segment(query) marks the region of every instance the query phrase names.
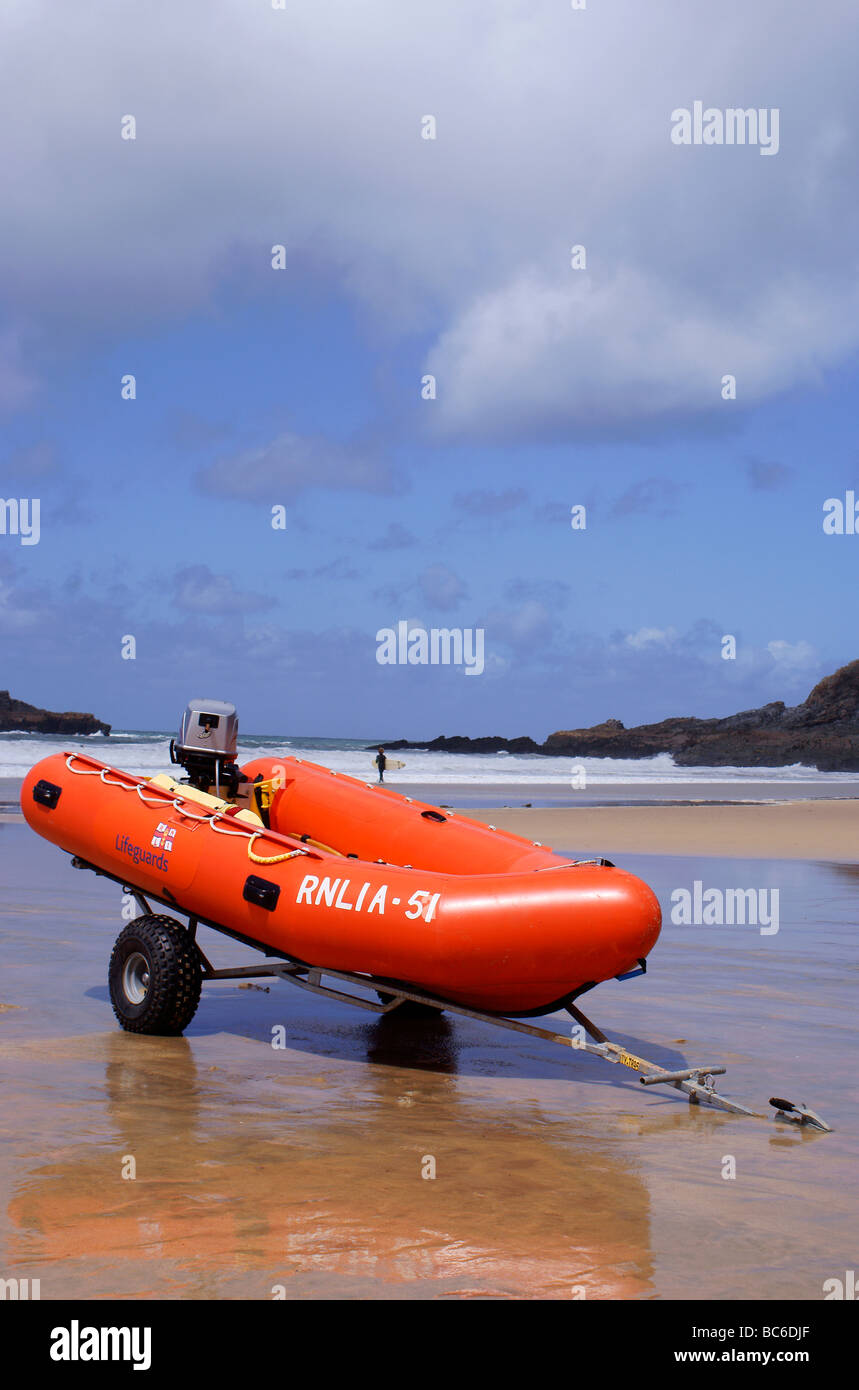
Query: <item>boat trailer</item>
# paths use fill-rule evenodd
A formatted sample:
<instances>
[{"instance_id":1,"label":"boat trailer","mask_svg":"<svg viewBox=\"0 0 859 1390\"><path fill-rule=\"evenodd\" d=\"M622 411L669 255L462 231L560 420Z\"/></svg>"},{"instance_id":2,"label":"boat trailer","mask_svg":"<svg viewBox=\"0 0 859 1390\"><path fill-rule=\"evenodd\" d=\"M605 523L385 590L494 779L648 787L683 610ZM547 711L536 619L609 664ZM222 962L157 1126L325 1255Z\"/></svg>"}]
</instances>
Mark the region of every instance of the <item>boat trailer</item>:
<instances>
[{"instance_id":1,"label":"boat trailer","mask_svg":"<svg viewBox=\"0 0 859 1390\"><path fill-rule=\"evenodd\" d=\"M149 897L187 918L187 929L200 958L203 983L221 980L279 979L316 994L380 1015L392 1014L408 1003L474 1020L564 1046L636 1072L643 1087L666 1085L687 1095L691 1105L707 1105L732 1114L766 1118L760 1113L716 1091L714 1077L725 1074L727 1067L715 1064L668 1070L610 1040L569 998L562 1006L576 1024L568 1035L521 1020L471 1009L397 981L307 964L282 955L274 959L271 948L219 924L187 912L171 895L163 898L150 893ZM212 967L195 936L200 923L266 954L268 961L264 965L219 969ZM827 1132L832 1129L812 1108L775 1096L768 1102L776 1109L775 1119ZM143 892L112 874L76 856L71 859L73 868L90 870L119 884L125 894L133 898L144 915L153 911ZM325 977L377 995L376 1001L322 983ZM638 969L618 978L625 979L645 972L644 961Z\"/></svg>"}]
</instances>

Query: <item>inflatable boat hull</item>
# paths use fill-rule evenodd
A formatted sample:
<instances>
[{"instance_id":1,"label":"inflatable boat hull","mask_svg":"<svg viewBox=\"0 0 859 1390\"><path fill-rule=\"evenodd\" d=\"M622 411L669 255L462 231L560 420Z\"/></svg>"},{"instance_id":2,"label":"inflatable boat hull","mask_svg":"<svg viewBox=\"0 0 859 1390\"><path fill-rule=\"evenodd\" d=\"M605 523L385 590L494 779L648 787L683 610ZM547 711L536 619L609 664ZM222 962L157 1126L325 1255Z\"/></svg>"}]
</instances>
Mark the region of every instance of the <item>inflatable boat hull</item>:
<instances>
[{"instance_id":1,"label":"inflatable boat hull","mask_svg":"<svg viewBox=\"0 0 859 1390\"><path fill-rule=\"evenodd\" d=\"M281 956L323 967L412 984L449 1001L488 1012L522 1014L546 1011L588 986L632 970L651 950L661 929L659 903L645 883L626 872L598 863L575 864L529 842L456 818L454 823L465 835L441 841L449 822L395 814L387 840L378 826L355 825L352 801L362 783L322 799L323 814L310 814L328 770L315 769L298 797L283 786L271 806L272 822L296 821L289 836L232 813L207 813L197 800L116 770L82 754L56 754L37 764L23 781L22 808L30 827L55 845L165 903ZM384 840L388 856L395 850L406 863L373 862L367 837L375 835L376 849ZM299 839L300 834L317 841L339 837L342 844L325 851ZM364 789L389 816L387 793ZM411 820L421 826L407 845Z\"/></svg>"}]
</instances>

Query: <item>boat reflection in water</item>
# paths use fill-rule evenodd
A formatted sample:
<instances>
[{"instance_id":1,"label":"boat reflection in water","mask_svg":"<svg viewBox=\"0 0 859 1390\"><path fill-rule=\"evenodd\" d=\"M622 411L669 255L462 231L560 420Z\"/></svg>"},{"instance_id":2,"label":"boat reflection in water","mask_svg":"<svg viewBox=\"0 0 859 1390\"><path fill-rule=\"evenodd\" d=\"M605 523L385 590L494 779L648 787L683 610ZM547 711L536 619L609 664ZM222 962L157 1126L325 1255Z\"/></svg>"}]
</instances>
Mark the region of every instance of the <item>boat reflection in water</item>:
<instances>
[{"instance_id":1,"label":"boat reflection in water","mask_svg":"<svg viewBox=\"0 0 859 1390\"><path fill-rule=\"evenodd\" d=\"M86 1067L67 1060L66 1067L87 1075L77 1097L70 1091L54 1158L29 1169L9 1201L8 1273L41 1277L43 1297L491 1297L612 1298L646 1296L650 1289L649 1198L643 1183L606 1144L584 1133L570 1115L552 1115L528 1095L534 1082L510 1055L503 1086L470 1054L468 1077L457 1076L459 1026L442 1017L411 1025L386 1017L355 1027L345 1008L324 1034L310 1012L290 1024L316 1033L316 1050L276 1052L236 1036L188 1040L106 1035L89 1041ZM258 995L247 1013L258 1037ZM235 999L224 998L225 1011L236 1018ZM136 1177L122 1178L132 1159ZM79 1138L82 1124L95 1138Z\"/></svg>"}]
</instances>

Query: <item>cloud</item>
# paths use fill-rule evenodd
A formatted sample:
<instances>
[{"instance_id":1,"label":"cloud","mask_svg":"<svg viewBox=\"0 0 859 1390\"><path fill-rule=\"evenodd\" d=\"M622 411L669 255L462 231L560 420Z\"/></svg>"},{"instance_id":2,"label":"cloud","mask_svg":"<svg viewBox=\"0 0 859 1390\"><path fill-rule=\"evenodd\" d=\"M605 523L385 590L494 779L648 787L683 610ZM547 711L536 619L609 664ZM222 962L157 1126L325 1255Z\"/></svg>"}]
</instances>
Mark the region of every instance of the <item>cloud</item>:
<instances>
[{"instance_id":1,"label":"cloud","mask_svg":"<svg viewBox=\"0 0 859 1390\"><path fill-rule=\"evenodd\" d=\"M410 548L417 543L416 537L398 522L389 523L384 533L369 544L368 549L382 551Z\"/></svg>"},{"instance_id":2,"label":"cloud","mask_svg":"<svg viewBox=\"0 0 859 1390\"><path fill-rule=\"evenodd\" d=\"M476 490L463 494L456 494L453 498L453 507L467 516L488 519L496 518L521 509L527 501L527 493L522 488L511 488L501 492L495 492L488 490Z\"/></svg>"},{"instance_id":3,"label":"cloud","mask_svg":"<svg viewBox=\"0 0 859 1390\"><path fill-rule=\"evenodd\" d=\"M0 632L9 637L19 634L26 634L40 630L46 596L41 591L20 589L0 579Z\"/></svg>"},{"instance_id":4,"label":"cloud","mask_svg":"<svg viewBox=\"0 0 859 1390\"><path fill-rule=\"evenodd\" d=\"M651 512L664 518L676 511L676 505L686 486L669 480L658 478L649 478L636 483L624 492L614 503L611 510L612 516L638 515Z\"/></svg>"},{"instance_id":5,"label":"cloud","mask_svg":"<svg viewBox=\"0 0 859 1390\"><path fill-rule=\"evenodd\" d=\"M745 472L753 489L765 491L775 491L785 486L793 476L794 471L790 466L777 462L767 461L757 458L749 457L744 464Z\"/></svg>"},{"instance_id":6,"label":"cloud","mask_svg":"<svg viewBox=\"0 0 859 1390\"><path fill-rule=\"evenodd\" d=\"M446 566L442 564L436 564L427 568L418 576L417 587L424 600L433 608L443 611L450 611L456 608L467 594L467 589L462 579Z\"/></svg>"},{"instance_id":7,"label":"cloud","mask_svg":"<svg viewBox=\"0 0 859 1390\"><path fill-rule=\"evenodd\" d=\"M375 454L317 436L303 436L288 431L263 447L224 457L197 473L196 482L205 493L245 500L287 505L299 492L316 488L353 489L374 493L393 493L401 488L389 463Z\"/></svg>"},{"instance_id":8,"label":"cloud","mask_svg":"<svg viewBox=\"0 0 859 1390\"><path fill-rule=\"evenodd\" d=\"M709 305L651 271L625 266L601 280L586 274L569 279L531 267L474 300L443 334L428 356L427 368L441 383L436 417L443 433L494 440L588 436L627 439L634 424L660 426L705 413L725 425L737 403L721 400L722 376L731 373L738 382L738 401L754 402L791 387L817 385L823 367L835 365L859 343L859 333L838 317L838 302L845 293L853 310L859 310L859 285L833 286L827 291L799 283L765 284L741 315L717 300Z\"/></svg>"},{"instance_id":9,"label":"cloud","mask_svg":"<svg viewBox=\"0 0 859 1390\"><path fill-rule=\"evenodd\" d=\"M844 174L859 113L855 66L859 13L852 0L819 5L799 44L782 0L737 7L728 43L698 6L675 6L652 63L652 7L625 0L579 13L555 0L509 0L491 7L436 0L427 25L401 0L334 0L280 10L223 0L152 7L93 0L85 8L57 6L47 27L40 6L17 4L5 34L0 120L17 133L6 154L1 273L14 322L64 325L80 339L184 318L215 303L220 286L257 298L303 282L309 261L324 288L347 295L394 343L418 332L430 343L425 364L438 378L439 396L427 416L447 438L613 437L701 417L724 424L749 404L790 388L812 389L859 345L854 237L859 190ZM781 106L781 150L765 160L755 148L679 148L670 142L671 112L696 100L727 107L740 98L745 104ZM22 404L33 387L28 365L0 350L0 404ZM293 479L289 465L255 460L252 477ZM350 486L379 487L375 466L356 463ZM721 402L718 383L726 372L737 376L737 402ZM570 245L587 244L587 271L570 269ZM137 140L120 140L120 116L137 117ZM438 140L420 139L421 116L436 115ZM273 244L287 247L286 271L269 268ZM209 481L236 496L227 476L215 473ZM807 18L808 7L792 0L787 11ZM193 81L164 81L164 74L193 74Z\"/></svg>"},{"instance_id":10,"label":"cloud","mask_svg":"<svg viewBox=\"0 0 859 1390\"><path fill-rule=\"evenodd\" d=\"M30 481L41 479L57 472L58 467L55 444L42 440L30 445L20 447L11 453L4 467L4 475L24 478Z\"/></svg>"},{"instance_id":11,"label":"cloud","mask_svg":"<svg viewBox=\"0 0 859 1390\"><path fill-rule=\"evenodd\" d=\"M857 654L849 647L816 655L809 642L779 638L758 646L738 632L738 660L721 659L722 625L705 618L675 636L667 625L612 633L578 630L562 620L551 604L534 598L469 616L465 625L485 628L486 672L482 680L449 683L450 669L382 667L377 662L375 632L406 616L410 627L434 625L400 591L391 606L360 625L314 626L287 604L275 613L225 612L215 583L215 609L182 610L169 602L170 585L135 585L111 592L102 575L88 575L86 585L34 587L14 579L25 559L0 553L0 631L8 670L16 673L13 693L47 707L90 709L119 727L172 727L190 691L206 689L238 702L245 731L310 734L429 737L438 732L547 734L558 728L582 727L616 716L629 726L680 715L723 716L779 699L795 704L804 699L818 679ZM137 636L137 663L122 661L120 638L128 632Z\"/></svg>"},{"instance_id":12,"label":"cloud","mask_svg":"<svg viewBox=\"0 0 859 1390\"><path fill-rule=\"evenodd\" d=\"M800 640L795 643L790 643L781 638L767 643L767 650L779 669L784 669L790 675L800 675L818 669L820 662L820 654L813 645L804 640Z\"/></svg>"},{"instance_id":13,"label":"cloud","mask_svg":"<svg viewBox=\"0 0 859 1390\"><path fill-rule=\"evenodd\" d=\"M639 651L648 648L670 648L675 644L678 634L674 628L661 629L653 627L643 627L632 633L625 635L624 640L627 646Z\"/></svg>"},{"instance_id":14,"label":"cloud","mask_svg":"<svg viewBox=\"0 0 859 1390\"><path fill-rule=\"evenodd\" d=\"M499 643L505 645L518 655L542 648L543 657L547 655L558 633L554 618L544 603L533 599L509 608L495 608L487 614L485 624L487 645L494 650Z\"/></svg>"},{"instance_id":15,"label":"cloud","mask_svg":"<svg viewBox=\"0 0 859 1390\"><path fill-rule=\"evenodd\" d=\"M570 527L571 521L571 504L566 502L548 501L536 507L533 514L535 521L540 524L559 525Z\"/></svg>"},{"instance_id":16,"label":"cloud","mask_svg":"<svg viewBox=\"0 0 859 1390\"><path fill-rule=\"evenodd\" d=\"M174 577L174 603L179 610L191 614L222 616L249 612L270 607L276 602L275 598L237 589L232 579L227 575L215 574L205 565L196 565L179 570Z\"/></svg>"},{"instance_id":17,"label":"cloud","mask_svg":"<svg viewBox=\"0 0 859 1390\"><path fill-rule=\"evenodd\" d=\"M360 578L360 572L355 569L342 557L338 557L326 563L311 570L304 568L289 568L285 573L286 580L290 582L298 582L310 579L329 579L341 583L349 582Z\"/></svg>"},{"instance_id":18,"label":"cloud","mask_svg":"<svg viewBox=\"0 0 859 1390\"><path fill-rule=\"evenodd\" d=\"M24 365L23 354L18 334L10 330L0 332L0 412L12 413L30 404L36 392L36 380L30 369Z\"/></svg>"},{"instance_id":19,"label":"cloud","mask_svg":"<svg viewBox=\"0 0 859 1390\"><path fill-rule=\"evenodd\" d=\"M528 580L519 578L510 581L504 590L505 598L516 604L525 601L536 600L550 609L559 610L568 606L572 587L564 581L552 580Z\"/></svg>"}]
</instances>

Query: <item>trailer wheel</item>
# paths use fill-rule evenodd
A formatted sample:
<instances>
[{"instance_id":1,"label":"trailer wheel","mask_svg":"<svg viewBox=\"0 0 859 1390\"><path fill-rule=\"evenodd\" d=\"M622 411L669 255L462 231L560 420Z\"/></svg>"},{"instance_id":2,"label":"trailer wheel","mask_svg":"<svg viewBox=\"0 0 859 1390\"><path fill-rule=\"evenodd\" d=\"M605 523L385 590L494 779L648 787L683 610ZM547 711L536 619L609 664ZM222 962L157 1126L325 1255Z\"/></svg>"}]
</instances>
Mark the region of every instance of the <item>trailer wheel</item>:
<instances>
[{"instance_id":1,"label":"trailer wheel","mask_svg":"<svg viewBox=\"0 0 859 1390\"><path fill-rule=\"evenodd\" d=\"M399 1019L426 1019L439 1016L443 1013L442 1009L412 1000L406 1000L395 1009L391 1011L390 1017L395 1017ZM377 997L382 1004L388 1004L395 997L393 994L377 991Z\"/></svg>"},{"instance_id":2,"label":"trailer wheel","mask_svg":"<svg viewBox=\"0 0 859 1390\"><path fill-rule=\"evenodd\" d=\"M135 919L122 930L116 940L109 964L109 989L114 1012L121 1028L134 1033L168 1036L179 1036L192 1020L199 1002L202 980L200 960L196 945L178 921L166 915L146 914Z\"/></svg>"}]
</instances>

